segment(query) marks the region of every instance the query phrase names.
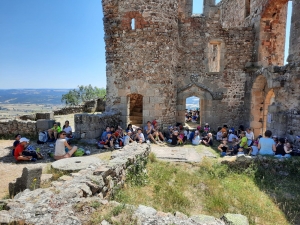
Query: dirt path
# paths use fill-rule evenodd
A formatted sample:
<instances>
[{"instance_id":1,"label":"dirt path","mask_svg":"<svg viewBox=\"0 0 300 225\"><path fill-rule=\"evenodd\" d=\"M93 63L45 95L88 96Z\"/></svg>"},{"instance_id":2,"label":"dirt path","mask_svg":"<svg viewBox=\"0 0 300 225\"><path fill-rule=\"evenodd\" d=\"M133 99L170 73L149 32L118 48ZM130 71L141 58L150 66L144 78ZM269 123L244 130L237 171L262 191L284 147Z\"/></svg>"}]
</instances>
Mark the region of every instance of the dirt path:
<instances>
[{"instance_id":1,"label":"dirt path","mask_svg":"<svg viewBox=\"0 0 300 225\"><path fill-rule=\"evenodd\" d=\"M14 140L0 140L0 192L0 199L1 199L8 196L8 184L18 177L20 177L22 173L23 168L27 166L33 166L28 163L16 163L14 159L11 155L11 148L13 141ZM44 166L47 164L47 160L43 160L43 162L38 163L42 166Z\"/></svg>"}]
</instances>

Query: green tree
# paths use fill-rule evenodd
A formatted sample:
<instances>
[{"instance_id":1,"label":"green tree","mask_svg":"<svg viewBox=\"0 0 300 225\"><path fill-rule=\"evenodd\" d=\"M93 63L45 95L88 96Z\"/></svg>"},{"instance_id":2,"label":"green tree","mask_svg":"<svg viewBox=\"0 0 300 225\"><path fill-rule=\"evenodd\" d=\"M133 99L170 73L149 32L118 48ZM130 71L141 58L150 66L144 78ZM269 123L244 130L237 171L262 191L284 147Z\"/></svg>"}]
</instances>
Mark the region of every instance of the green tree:
<instances>
[{"instance_id":1,"label":"green tree","mask_svg":"<svg viewBox=\"0 0 300 225\"><path fill-rule=\"evenodd\" d=\"M91 100L100 98L104 98L106 94L106 89L104 88L92 87L92 85L85 86L83 85L79 85L77 89L70 90L67 94L62 95L62 97L61 101L70 106L74 106L82 104L84 102Z\"/></svg>"}]
</instances>

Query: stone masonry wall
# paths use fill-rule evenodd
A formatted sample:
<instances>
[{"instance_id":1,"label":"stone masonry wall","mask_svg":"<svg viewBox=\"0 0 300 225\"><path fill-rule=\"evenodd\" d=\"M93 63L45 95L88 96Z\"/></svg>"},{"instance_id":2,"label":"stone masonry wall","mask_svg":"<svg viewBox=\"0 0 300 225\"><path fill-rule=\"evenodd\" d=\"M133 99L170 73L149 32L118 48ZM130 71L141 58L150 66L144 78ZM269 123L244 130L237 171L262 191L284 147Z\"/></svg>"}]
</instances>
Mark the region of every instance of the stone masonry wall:
<instances>
[{"instance_id":1,"label":"stone masonry wall","mask_svg":"<svg viewBox=\"0 0 300 225\"><path fill-rule=\"evenodd\" d=\"M202 124L206 122L210 123L214 127L226 123L237 127L241 122L241 118L245 113L243 108L246 76L244 69L246 64L252 60L252 49L254 36L251 28L237 28L223 29L219 23L220 17L220 11L215 7L211 8L210 17L198 16L182 19L179 24L180 34L180 54L179 63L177 67L177 88L178 92L177 101L177 121L184 122L185 102L186 97L196 96L204 100L200 108L202 112L200 116ZM220 48L219 52L220 60L219 72L209 72L209 66L212 57L209 54L210 43L219 43ZM219 96L218 97L218 93L223 93Z\"/></svg>"},{"instance_id":2,"label":"stone masonry wall","mask_svg":"<svg viewBox=\"0 0 300 225\"><path fill-rule=\"evenodd\" d=\"M75 124L76 137L80 137L90 139L98 138L102 133L105 130L106 126L116 126L120 124L120 114L116 112L105 112L107 113L99 114L75 114L74 118Z\"/></svg>"},{"instance_id":3,"label":"stone masonry wall","mask_svg":"<svg viewBox=\"0 0 300 225\"><path fill-rule=\"evenodd\" d=\"M1 136L4 137L13 136L17 134L21 134L23 136L30 137L34 137L37 135L36 122L37 121L32 121L14 120L0 120L0 138Z\"/></svg>"},{"instance_id":4,"label":"stone masonry wall","mask_svg":"<svg viewBox=\"0 0 300 225\"><path fill-rule=\"evenodd\" d=\"M129 122L128 101L129 103L128 95L136 93L143 95L143 122L150 120L156 119L166 125L175 123L176 103L175 69L177 64L178 55L177 51L178 37L178 31L177 16L178 6L176 0L153 1L138 1L134 0L124 1L115 1L103 0L104 22L106 49L107 77L107 112L111 109L117 109L121 111L121 116L123 123ZM131 19L135 19L135 29L131 29Z\"/></svg>"}]
</instances>

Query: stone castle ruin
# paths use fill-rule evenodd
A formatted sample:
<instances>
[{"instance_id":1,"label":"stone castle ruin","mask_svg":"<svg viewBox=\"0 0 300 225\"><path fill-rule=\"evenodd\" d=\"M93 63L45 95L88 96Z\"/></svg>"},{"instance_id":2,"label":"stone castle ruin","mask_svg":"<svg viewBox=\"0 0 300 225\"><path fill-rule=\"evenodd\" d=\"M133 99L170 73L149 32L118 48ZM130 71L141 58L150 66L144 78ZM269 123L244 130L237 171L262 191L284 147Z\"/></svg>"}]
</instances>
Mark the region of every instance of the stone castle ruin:
<instances>
[{"instance_id":1,"label":"stone castle ruin","mask_svg":"<svg viewBox=\"0 0 300 225\"><path fill-rule=\"evenodd\" d=\"M216 5L214 0L204 0L204 7L203 14L192 14L193 0L102 0L104 15L104 22L106 49L107 77L107 94L106 111L116 109L121 111L121 119L124 125L130 122L143 123L149 120L157 119L164 127L177 122L184 122L186 98L193 96L200 97L200 112L201 124L208 122L213 128L225 124L236 127L242 124L253 128L256 135L263 133L267 129L271 129L276 135L300 135L300 108L299 104L300 88L300 0L293 0L293 7L288 65L284 65L284 57L287 11L288 0L223 0ZM138 110L133 111L132 105L138 105Z\"/></svg>"}]
</instances>

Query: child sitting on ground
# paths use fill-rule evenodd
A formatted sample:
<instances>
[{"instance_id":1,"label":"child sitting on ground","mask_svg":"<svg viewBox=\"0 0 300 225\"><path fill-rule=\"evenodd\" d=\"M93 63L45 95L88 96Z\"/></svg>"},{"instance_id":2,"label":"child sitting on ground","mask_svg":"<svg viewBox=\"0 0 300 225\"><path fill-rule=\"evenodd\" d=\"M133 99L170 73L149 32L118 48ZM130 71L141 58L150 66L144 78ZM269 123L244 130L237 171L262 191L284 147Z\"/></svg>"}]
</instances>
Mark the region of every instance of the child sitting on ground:
<instances>
[{"instance_id":1,"label":"child sitting on ground","mask_svg":"<svg viewBox=\"0 0 300 225\"><path fill-rule=\"evenodd\" d=\"M218 147L218 151L219 149L221 153L221 157L222 157L226 156L228 151L229 151L229 146L227 144L227 138L223 138L222 142Z\"/></svg>"},{"instance_id":2,"label":"child sitting on ground","mask_svg":"<svg viewBox=\"0 0 300 225\"><path fill-rule=\"evenodd\" d=\"M237 156L238 155L245 155L244 152L244 148L241 148L241 146L238 150Z\"/></svg>"},{"instance_id":3,"label":"child sitting on ground","mask_svg":"<svg viewBox=\"0 0 300 225\"><path fill-rule=\"evenodd\" d=\"M258 142L256 141L254 141L252 146L250 148L249 155L252 156L256 156L258 154L259 150L257 146L258 146Z\"/></svg>"}]
</instances>

